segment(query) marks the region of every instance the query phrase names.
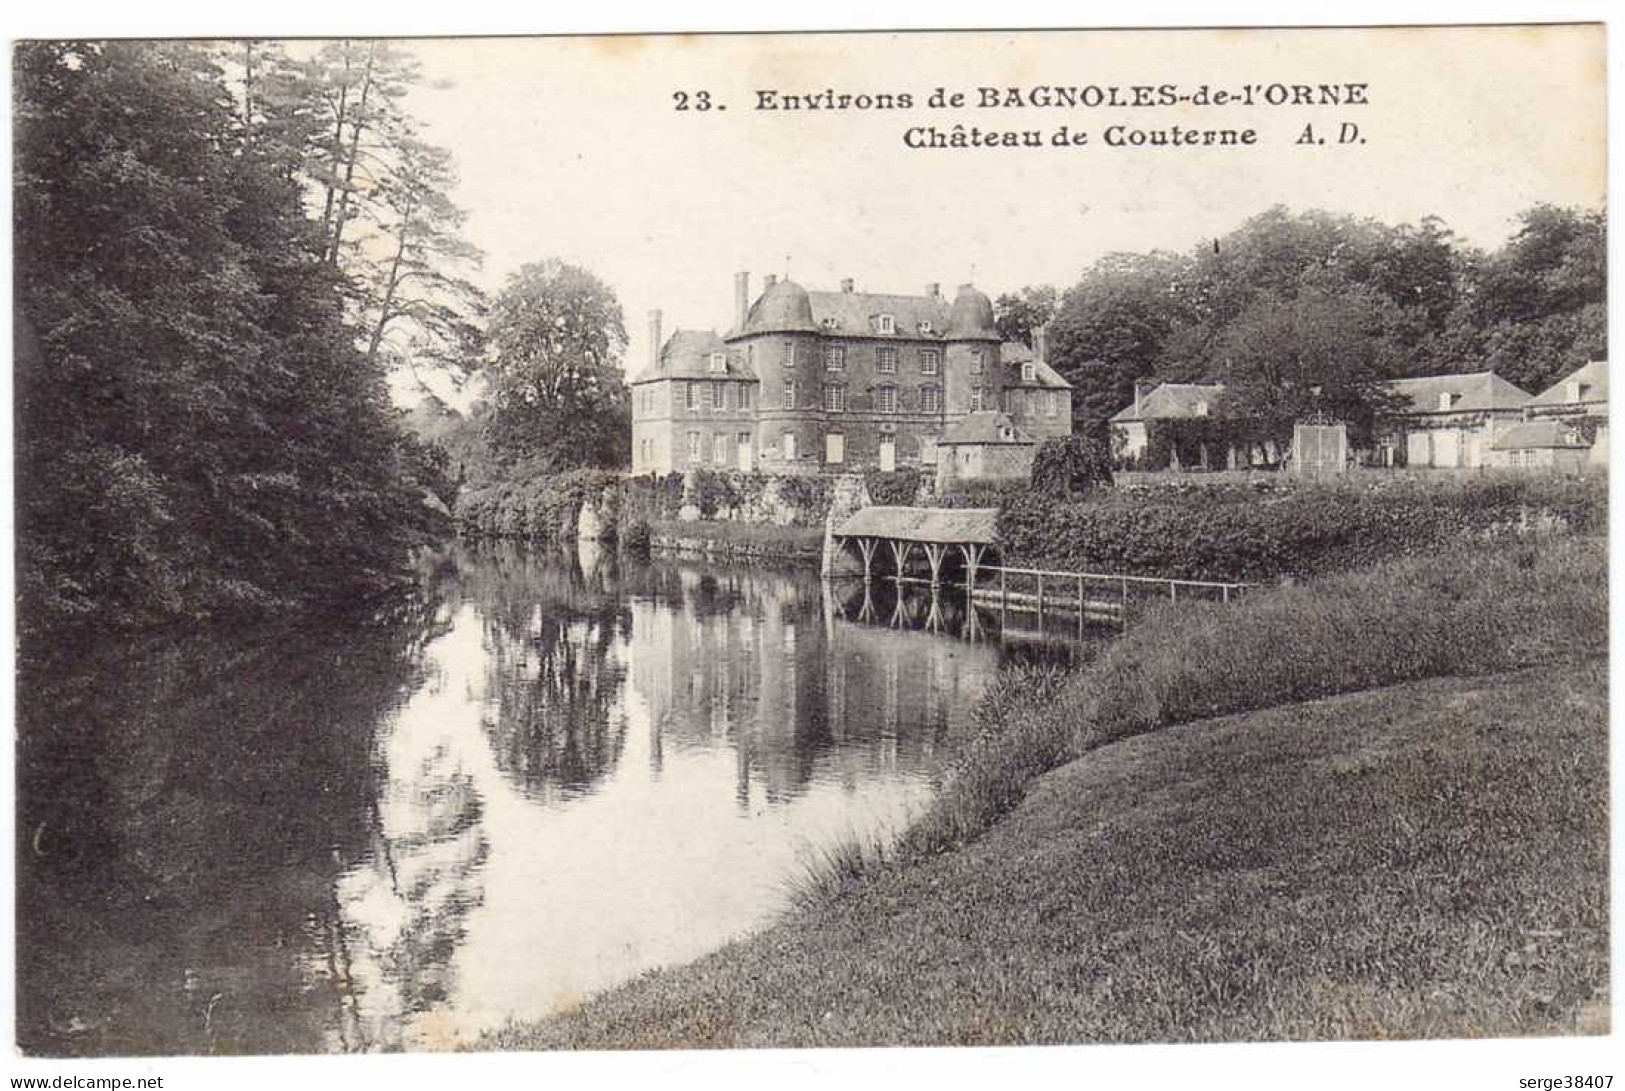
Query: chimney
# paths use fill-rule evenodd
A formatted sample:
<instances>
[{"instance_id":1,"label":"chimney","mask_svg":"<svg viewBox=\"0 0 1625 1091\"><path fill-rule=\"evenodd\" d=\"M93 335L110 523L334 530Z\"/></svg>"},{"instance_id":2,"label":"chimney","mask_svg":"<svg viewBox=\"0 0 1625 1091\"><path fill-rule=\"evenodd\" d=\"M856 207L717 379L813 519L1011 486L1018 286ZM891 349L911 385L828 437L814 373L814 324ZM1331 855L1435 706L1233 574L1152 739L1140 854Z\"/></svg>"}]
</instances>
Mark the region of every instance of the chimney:
<instances>
[{"instance_id":1,"label":"chimney","mask_svg":"<svg viewBox=\"0 0 1625 1091\"><path fill-rule=\"evenodd\" d=\"M1047 362L1047 327L1041 326L1033 330L1034 352L1037 360Z\"/></svg>"},{"instance_id":2,"label":"chimney","mask_svg":"<svg viewBox=\"0 0 1625 1091\"><path fill-rule=\"evenodd\" d=\"M778 280L777 274L765 274L764 281L764 291L775 286Z\"/></svg>"},{"instance_id":3,"label":"chimney","mask_svg":"<svg viewBox=\"0 0 1625 1091\"><path fill-rule=\"evenodd\" d=\"M936 282L931 282L926 285L924 294L928 298L934 299L940 297L940 284Z\"/></svg>"},{"instance_id":4,"label":"chimney","mask_svg":"<svg viewBox=\"0 0 1625 1091\"><path fill-rule=\"evenodd\" d=\"M1142 406L1144 398L1152 392L1158 384L1152 380L1136 380L1134 386L1134 415L1139 418L1142 414Z\"/></svg>"},{"instance_id":5,"label":"chimney","mask_svg":"<svg viewBox=\"0 0 1625 1091\"><path fill-rule=\"evenodd\" d=\"M854 280L851 278L845 278L840 281L840 289L843 294L851 294L854 290Z\"/></svg>"},{"instance_id":6,"label":"chimney","mask_svg":"<svg viewBox=\"0 0 1625 1091\"><path fill-rule=\"evenodd\" d=\"M662 346L662 312L658 310L650 310L648 318L649 355L650 370L658 370L660 366L660 354Z\"/></svg>"},{"instance_id":7,"label":"chimney","mask_svg":"<svg viewBox=\"0 0 1625 1091\"><path fill-rule=\"evenodd\" d=\"M749 308L749 272L737 272L734 279L735 293L735 330L743 330L746 324Z\"/></svg>"}]
</instances>

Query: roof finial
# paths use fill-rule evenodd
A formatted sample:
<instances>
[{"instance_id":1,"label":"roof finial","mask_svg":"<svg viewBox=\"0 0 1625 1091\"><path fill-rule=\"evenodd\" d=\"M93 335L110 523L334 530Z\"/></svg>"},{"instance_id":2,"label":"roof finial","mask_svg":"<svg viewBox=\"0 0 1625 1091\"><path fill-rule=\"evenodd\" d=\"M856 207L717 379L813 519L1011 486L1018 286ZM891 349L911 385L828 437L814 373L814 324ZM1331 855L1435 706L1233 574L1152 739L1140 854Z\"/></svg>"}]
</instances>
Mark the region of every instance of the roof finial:
<instances>
[{"instance_id":1,"label":"roof finial","mask_svg":"<svg viewBox=\"0 0 1625 1091\"><path fill-rule=\"evenodd\" d=\"M973 261L970 265L970 280L973 285L976 281L977 269L976 263Z\"/></svg>"}]
</instances>

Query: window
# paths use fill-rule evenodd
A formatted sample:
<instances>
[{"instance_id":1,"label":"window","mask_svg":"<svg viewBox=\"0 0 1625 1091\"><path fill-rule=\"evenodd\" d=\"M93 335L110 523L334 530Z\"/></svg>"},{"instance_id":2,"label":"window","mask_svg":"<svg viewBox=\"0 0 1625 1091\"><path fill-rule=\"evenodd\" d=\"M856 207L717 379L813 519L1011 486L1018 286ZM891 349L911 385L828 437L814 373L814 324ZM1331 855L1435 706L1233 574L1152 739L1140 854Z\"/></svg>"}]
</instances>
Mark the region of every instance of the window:
<instances>
[{"instance_id":1,"label":"window","mask_svg":"<svg viewBox=\"0 0 1625 1091\"><path fill-rule=\"evenodd\" d=\"M934 385L926 385L921 387L921 408L924 413L937 413L941 411L941 388Z\"/></svg>"},{"instance_id":2,"label":"window","mask_svg":"<svg viewBox=\"0 0 1625 1091\"><path fill-rule=\"evenodd\" d=\"M1049 417L1056 417L1060 415L1063 394L1051 391L1047 400L1045 408L1045 415Z\"/></svg>"},{"instance_id":3,"label":"window","mask_svg":"<svg viewBox=\"0 0 1625 1091\"><path fill-rule=\"evenodd\" d=\"M825 384L824 389L824 411L829 412L843 412L845 408L845 388L837 384Z\"/></svg>"},{"instance_id":4,"label":"window","mask_svg":"<svg viewBox=\"0 0 1625 1091\"><path fill-rule=\"evenodd\" d=\"M826 345L824 351L825 366L827 370L844 370L846 359L846 350L844 345Z\"/></svg>"},{"instance_id":5,"label":"window","mask_svg":"<svg viewBox=\"0 0 1625 1091\"><path fill-rule=\"evenodd\" d=\"M1021 370L1021 377L1023 382L1032 382L1036 381L1036 362L1028 361L1022 363Z\"/></svg>"},{"instance_id":6,"label":"window","mask_svg":"<svg viewBox=\"0 0 1625 1091\"><path fill-rule=\"evenodd\" d=\"M877 407L881 413L896 413L898 404L898 392L895 386L886 385L878 388L877 393Z\"/></svg>"},{"instance_id":7,"label":"window","mask_svg":"<svg viewBox=\"0 0 1625 1091\"><path fill-rule=\"evenodd\" d=\"M970 412L980 412L983 408L983 389L979 386L970 388Z\"/></svg>"},{"instance_id":8,"label":"window","mask_svg":"<svg viewBox=\"0 0 1625 1091\"><path fill-rule=\"evenodd\" d=\"M797 457L796 435L792 432L787 431L782 434L782 444L783 456L786 461L794 461Z\"/></svg>"},{"instance_id":9,"label":"window","mask_svg":"<svg viewBox=\"0 0 1625 1091\"><path fill-rule=\"evenodd\" d=\"M826 437L826 463L837 464L844 462L844 436L840 433L829 433Z\"/></svg>"},{"instance_id":10,"label":"window","mask_svg":"<svg viewBox=\"0 0 1625 1091\"><path fill-rule=\"evenodd\" d=\"M690 431L688 434L688 449L689 459L694 462L700 461L701 455L701 433L697 431Z\"/></svg>"},{"instance_id":11,"label":"window","mask_svg":"<svg viewBox=\"0 0 1625 1091\"><path fill-rule=\"evenodd\" d=\"M984 354L982 350L972 350L970 357L970 366L969 370L971 374L982 374L984 365Z\"/></svg>"},{"instance_id":12,"label":"window","mask_svg":"<svg viewBox=\"0 0 1625 1091\"><path fill-rule=\"evenodd\" d=\"M888 347L877 348L877 371L885 374L895 374L897 370L897 349Z\"/></svg>"},{"instance_id":13,"label":"window","mask_svg":"<svg viewBox=\"0 0 1625 1091\"><path fill-rule=\"evenodd\" d=\"M753 408L754 398L754 388L748 384L740 384L738 391L740 408L748 410Z\"/></svg>"},{"instance_id":14,"label":"window","mask_svg":"<svg viewBox=\"0 0 1625 1091\"><path fill-rule=\"evenodd\" d=\"M796 406L796 385L794 381L787 381L784 386L783 391L783 408L788 409L794 409Z\"/></svg>"},{"instance_id":15,"label":"window","mask_svg":"<svg viewBox=\"0 0 1625 1091\"><path fill-rule=\"evenodd\" d=\"M725 353L717 352L712 352L709 357L709 370L713 373L725 373L727 360Z\"/></svg>"},{"instance_id":16,"label":"window","mask_svg":"<svg viewBox=\"0 0 1625 1091\"><path fill-rule=\"evenodd\" d=\"M700 407L700 392L701 384L697 382L691 382L687 384L687 408L691 411L697 411Z\"/></svg>"},{"instance_id":17,"label":"window","mask_svg":"<svg viewBox=\"0 0 1625 1091\"><path fill-rule=\"evenodd\" d=\"M794 341L786 340L783 344L784 349L783 364L786 367L794 367L797 362L796 346Z\"/></svg>"},{"instance_id":18,"label":"window","mask_svg":"<svg viewBox=\"0 0 1625 1091\"><path fill-rule=\"evenodd\" d=\"M878 329L881 334L895 334L895 316L888 314L883 314L878 316Z\"/></svg>"},{"instance_id":19,"label":"window","mask_svg":"<svg viewBox=\"0 0 1625 1091\"><path fill-rule=\"evenodd\" d=\"M940 365L940 351L936 349L923 349L921 353L920 361L921 373L927 375L935 375L939 373Z\"/></svg>"},{"instance_id":20,"label":"window","mask_svg":"<svg viewBox=\"0 0 1625 1091\"><path fill-rule=\"evenodd\" d=\"M730 436L725 433L718 433L714 436L713 447L714 461L720 465L727 465L730 460Z\"/></svg>"},{"instance_id":21,"label":"window","mask_svg":"<svg viewBox=\"0 0 1625 1091\"><path fill-rule=\"evenodd\" d=\"M726 390L727 384L721 383L711 383L711 405L713 409L720 410L725 408L726 404Z\"/></svg>"}]
</instances>

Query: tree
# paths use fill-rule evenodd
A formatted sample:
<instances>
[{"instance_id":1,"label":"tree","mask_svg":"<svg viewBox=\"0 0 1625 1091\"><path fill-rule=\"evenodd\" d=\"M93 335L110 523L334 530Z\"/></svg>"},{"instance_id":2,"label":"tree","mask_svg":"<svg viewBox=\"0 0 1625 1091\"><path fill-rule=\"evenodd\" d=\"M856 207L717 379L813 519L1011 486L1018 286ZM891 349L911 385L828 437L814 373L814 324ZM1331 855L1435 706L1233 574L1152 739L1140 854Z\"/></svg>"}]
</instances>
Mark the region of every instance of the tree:
<instances>
[{"instance_id":1,"label":"tree","mask_svg":"<svg viewBox=\"0 0 1625 1091\"><path fill-rule=\"evenodd\" d=\"M1218 349L1223 363L1216 377L1226 386L1218 410L1224 416L1256 422L1260 440L1271 437L1281 448L1290 444L1294 425L1319 414L1349 424L1351 442L1358 446L1370 443L1374 421L1394 403L1379 384L1400 367L1401 351L1389 335L1397 306L1374 289L1311 285L1288 297L1275 290L1263 293L1221 333Z\"/></svg>"},{"instance_id":2,"label":"tree","mask_svg":"<svg viewBox=\"0 0 1625 1091\"><path fill-rule=\"evenodd\" d=\"M1034 333L1046 324L1055 313L1059 294L1056 288L1049 284L1023 287L1018 294L1001 294L994 303L995 327L1005 341L1025 343L1030 349L1036 347Z\"/></svg>"},{"instance_id":3,"label":"tree","mask_svg":"<svg viewBox=\"0 0 1625 1091\"><path fill-rule=\"evenodd\" d=\"M343 322L342 282L320 259L320 238L279 145L250 138L254 116L233 99L209 50L182 42L41 42L17 47L15 217L18 336L16 383L19 581L25 633L90 614L107 626L348 602L389 585L402 573L408 545L430 529L380 374L355 348L356 331Z\"/></svg>"},{"instance_id":4,"label":"tree","mask_svg":"<svg viewBox=\"0 0 1625 1091\"><path fill-rule=\"evenodd\" d=\"M1490 369L1529 391L1537 392L1584 363L1606 357L1606 222L1603 213L1539 205L1520 214L1518 230L1502 248L1479 262L1470 294L1464 294L1441 341L1450 353L1474 366Z\"/></svg>"},{"instance_id":5,"label":"tree","mask_svg":"<svg viewBox=\"0 0 1625 1091\"><path fill-rule=\"evenodd\" d=\"M357 256L351 270L360 279L367 336L367 358L377 360L391 334L403 328L411 330L410 354L395 344L393 356L414 369L420 358L461 369L480 354L481 332L471 319L482 315L486 306L482 291L457 271L479 266L481 251L461 239L458 232L467 217L445 194L456 180L448 152L412 139L401 144L398 166L379 186L377 200L382 212L372 247L379 256Z\"/></svg>"},{"instance_id":6,"label":"tree","mask_svg":"<svg viewBox=\"0 0 1625 1091\"><path fill-rule=\"evenodd\" d=\"M1173 335L1190 320L1190 307L1184 297L1191 262L1181 256L1160 251L1147 254L1110 253L1086 269L1078 284L1067 291L1049 328L1050 363L1073 385L1074 415L1081 421L1105 421L1133 399L1135 380L1157 373Z\"/></svg>"},{"instance_id":7,"label":"tree","mask_svg":"<svg viewBox=\"0 0 1625 1091\"><path fill-rule=\"evenodd\" d=\"M423 81L418 62L409 52L386 41L345 41L330 43L309 59L293 62L276 44L242 43L229 49L224 57L236 70L245 125L278 141L281 154L320 208L320 256L347 277L352 315L363 329L361 344L369 358L409 372L427 390L420 368L435 368L460 385L482 353L479 325L486 299L466 276L480 265L481 253L460 236L466 216L449 198L457 178L450 154L421 140L403 106L408 92Z\"/></svg>"},{"instance_id":8,"label":"tree","mask_svg":"<svg viewBox=\"0 0 1625 1091\"><path fill-rule=\"evenodd\" d=\"M312 150L311 174L323 193L322 216L325 261L338 265L346 248L345 233L351 221L369 212L372 192L379 187L395 165L396 153L411 136L400 100L421 78L418 62L409 54L388 42L374 39L367 41L344 40L328 44L306 68L309 93L325 124L323 134Z\"/></svg>"},{"instance_id":9,"label":"tree","mask_svg":"<svg viewBox=\"0 0 1625 1091\"><path fill-rule=\"evenodd\" d=\"M491 445L502 461L530 460L549 470L581 466L615 467L624 464L630 452L630 404L619 364L627 343L622 310L611 289L587 270L552 259L525 265L509 279L493 305L488 331L492 355L486 370L491 386L492 409L488 422Z\"/></svg>"}]
</instances>

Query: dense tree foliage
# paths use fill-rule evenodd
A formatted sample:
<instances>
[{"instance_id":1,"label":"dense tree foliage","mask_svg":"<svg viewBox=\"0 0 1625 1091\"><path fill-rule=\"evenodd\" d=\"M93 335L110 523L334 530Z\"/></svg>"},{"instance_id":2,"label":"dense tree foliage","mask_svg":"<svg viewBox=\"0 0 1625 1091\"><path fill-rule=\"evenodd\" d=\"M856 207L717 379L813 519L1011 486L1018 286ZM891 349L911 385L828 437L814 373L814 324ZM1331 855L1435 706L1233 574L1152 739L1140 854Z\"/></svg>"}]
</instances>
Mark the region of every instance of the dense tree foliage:
<instances>
[{"instance_id":1,"label":"dense tree foliage","mask_svg":"<svg viewBox=\"0 0 1625 1091\"><path fill-rule=\"evenodd\" d=\"M492 393L484 430L493 456L507 465L520 463L544 472L587 466L608 468L623 465L629 457L631 437L630 405L619 362L628 342L621 308L612 290L588 270L552 259L525 265L511 277L493 305L487 330L492 354L485 371Z\"/></svg>"},{"instance_id":2,"label":"dense tree foliage","mask_svg":"<svg viewBox=\"0 0 1625 1091\"><path fill-rule=\"evenodd\" d=\"M1539 205L1520 215L1516 232L1502 248L1488 256L1458 240L1437 216L1402 227L1320 211L1297 213L1278 207L1253 217L1226 236L1197 244L1190 253L1110 254L1095 262L1064 295L1050 326L1050 362L1074 384L1074 411L1081 420L1106 418L1132 400L1135 380L1225 382L1236 411L1290 430L1289 420L1321 410L1345 417L1362 429L1383 406L1376 384L1381 379L1490 369L1533 393L1606 351L1606 240L1603 214Z\"/></svg>"},{"instance_id":3,"label":"dense tree foliage","mask_svg":"<svg viewBox=\"0 0 1625 1091\"><path fill-rule=\"evenodd\" d=\"M994 304L995 327L1005 341L1022 343L1034 348L1035 332L1052 318L1058 304L1059 294L1056 288L1050 285L1025 286L1016 294L1001 294Z\"/></svg>"},{"instance_id":4,"label":"dense tree foliage","mask_svg":"<svg viewBox=\"0 0 1625 1091\"><path fill-rule=\"evenodd\" d=\"M358 330L344 320L345 281L325 259L327 238L304 202L298 125L265 121L277 113L270 101L235 98L209 50L188 43L25 43L15 51L16 458L19 583L25 632L93 612L101 624L128 624L261 611L290 605L342 605L389 585L400 573L408 544L433 527L423 501L424 456L399 427L380 371L359 347Z\"/></svg>"}]
</instances>

